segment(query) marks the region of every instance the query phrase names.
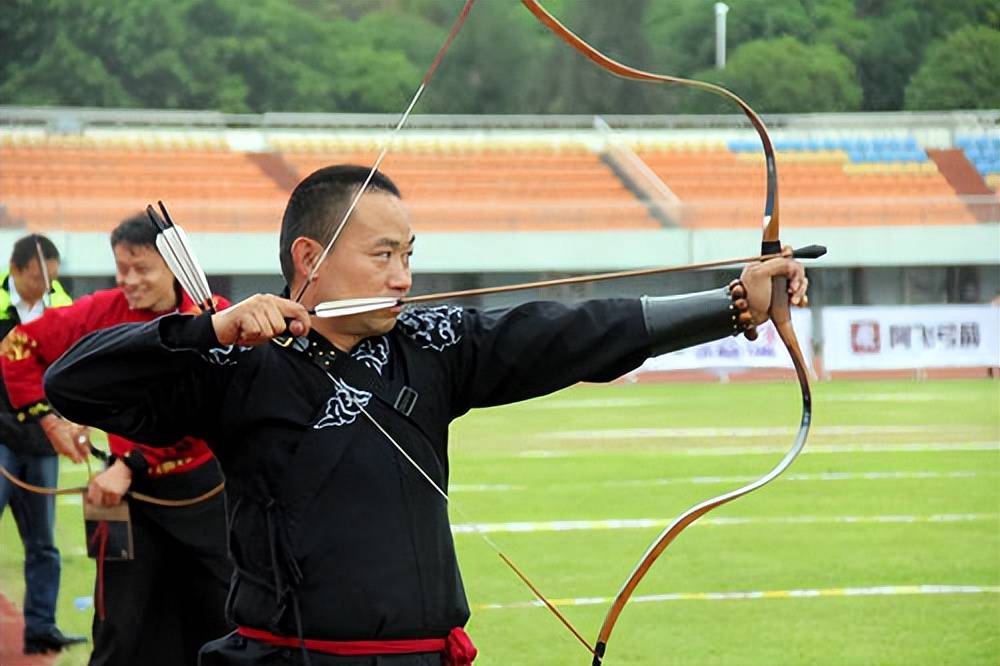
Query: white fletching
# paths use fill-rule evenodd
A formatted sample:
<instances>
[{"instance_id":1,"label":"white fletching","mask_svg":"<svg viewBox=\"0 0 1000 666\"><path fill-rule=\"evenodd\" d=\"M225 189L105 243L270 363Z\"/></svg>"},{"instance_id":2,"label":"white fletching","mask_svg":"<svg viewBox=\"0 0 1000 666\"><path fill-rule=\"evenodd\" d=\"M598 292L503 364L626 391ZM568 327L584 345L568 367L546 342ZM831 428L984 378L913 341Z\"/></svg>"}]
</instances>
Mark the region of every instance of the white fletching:
<instances>
[{"instance_id":1,"label":"white fletching","mask_svg":"<svg viewBox=\"0 0 1000 666\"><path fill-rule=\"evenodd\" d=\"M392 297L375 297L371 298L364 298L329 301L317 304L314 309L315 316L324 318L339 317L390 308L399 304L399 299Z\"/></svg>"},{"instance_id":2,"label":"white fletching","mask_svg":"<svg viewBox=\"0 0 1000 666\"><path fill-rule=\"evenodd\" d=\"M195 257L191 244L183 228L175 224L166 232L174 231L182 249L182 257L186 262L192 276L196 282L200 291L198 301L201 302L211 302L211 292L206 275Z\"/></svg>"},{"instance_id":3,"label":"white fletching","mask_svg":"<svg viewBox=\"0 0 1000 666\"><path fill-rule=\"evenodd\" d=\"M179 239L177 232L181 230L175 225L162 231L157 235L156 243L161 255L174 275L178 280L182 288L195 303L204 304L211 301L211 293L207 286L207 281L195 258L187 254L187 250Z\"/></svg>"},{"instance_id":4,"label":"white fletching","mask_svg":"<svg viewBox=\"0 0 1000 666\"><path fill-rule=\"evenodd\" d=\"M163 231L156 236L156 244L159 251L165 262L173 274L178 280L184 290L193 300L197 300L196 296L192 292L193 287L190 283L190 277L186 272L180 260Z\"/></svg>"}]
</instances>

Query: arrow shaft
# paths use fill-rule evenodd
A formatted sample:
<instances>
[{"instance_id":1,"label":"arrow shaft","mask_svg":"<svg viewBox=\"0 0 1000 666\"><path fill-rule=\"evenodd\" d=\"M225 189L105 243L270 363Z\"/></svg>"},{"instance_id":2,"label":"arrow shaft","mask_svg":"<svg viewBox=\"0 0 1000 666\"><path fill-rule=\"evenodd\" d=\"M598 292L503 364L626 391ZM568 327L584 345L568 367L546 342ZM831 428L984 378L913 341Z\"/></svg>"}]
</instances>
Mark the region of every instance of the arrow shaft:
<instances>
[{"instance_id":1,"label":"arrow shaft","mask_svg":"<svg viewBox=\"0 0 1000 666\"><path fill-rule=\"evenodd\" d=\"M727 266L768 260L780 257L780 252L739 258L733 258L666 267L657 267L577 276L509 285L444 292L403 298L398 301L399 305L466 297L470 297L566 285L610 280Z\"/></svg>"}]
</instances>

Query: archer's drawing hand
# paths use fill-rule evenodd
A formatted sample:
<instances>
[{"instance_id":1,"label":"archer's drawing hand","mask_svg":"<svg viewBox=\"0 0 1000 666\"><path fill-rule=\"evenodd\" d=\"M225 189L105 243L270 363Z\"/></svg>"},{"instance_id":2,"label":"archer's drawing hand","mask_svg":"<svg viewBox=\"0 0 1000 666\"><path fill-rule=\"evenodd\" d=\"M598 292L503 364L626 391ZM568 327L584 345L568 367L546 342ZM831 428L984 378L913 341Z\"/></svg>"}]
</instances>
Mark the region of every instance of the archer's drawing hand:
<instances>
[{"instance_id":1,"label":"archer's drawing hand","mask_svg":"<svg viewBox=\"0 0 1000 666\"><path fill-rule=\"evenodd\" d=\"M69 458L77 463L84 462L89 452L89 428L75 424L54 414L47 414L39 420L39 424L50 442L57 453Z\"/></svg>"},{"instance_id":2,"label":"archer's drawing hand","mask_svg":"<svg viewBox=\"0 0 1000 666\"><path fill-rule=\"evenodd\" d=\"M787 289L790 303L795 306L804 307L808 305L807 291L809 282L802 263L791 258L791 246L784 246L782 250L783 257L773 259L760 263L749 264L744 268L740 278L746 289L746 300L750 315L751 323L755 326L767 321L771 297L772 277L787 277ZM743 304L736 302L737 308Z\"/></svg>"},{"instance_id":3,"label":"archer's drawing hand","mask_svg":"<svg viewBox=\"0 0 1000 666\"><path fill-rule=\"evenodd\" d=\"M288 331L295 336L301 336L307 334L310 328L310 317L305 307L298 303L270 294L257 294L239 303L212 316L212 321L217 340L224 345L254 346L262 344Z\"/></svg>"},{"instance_id":4,"label":"archer's drawing hand","mask_svg":"<svg viewBox=\"0 0 1000 666\"><path fill-rule=\"evenodd\" d=\"M96 506L110 507L119 504L131 485L132 479L132 473L122 460L116 460L110 467L92 478L88 484L87 495L87 502Z\"/></svg>"}]
</instances>

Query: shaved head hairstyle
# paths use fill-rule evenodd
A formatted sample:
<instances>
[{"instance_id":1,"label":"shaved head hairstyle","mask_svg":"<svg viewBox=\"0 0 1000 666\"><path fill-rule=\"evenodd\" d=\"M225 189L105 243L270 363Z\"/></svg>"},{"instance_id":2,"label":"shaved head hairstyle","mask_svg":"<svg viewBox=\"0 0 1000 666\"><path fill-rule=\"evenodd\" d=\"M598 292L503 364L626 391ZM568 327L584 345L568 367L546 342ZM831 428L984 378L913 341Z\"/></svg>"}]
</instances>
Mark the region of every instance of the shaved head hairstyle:
<instances>
[{"instance_id":1,"label":"shaved head hairstyle","mask_svg":"<svg viewBox=\"0 0 1000 666\"><path fill-rule=\"evenodd\" d=\"M298 184L290 197L283 216L279 245L279 256L282 272L287 284L291 285L295 272L291 249L293 242L299 237L305 237L316 241L324 246L329 242L348 209L354 196L369 174L371 168L354 165L336 165L322 168L312 173ZM399 189L389 178L377 170L373 175L366 192L380 192L402 198Z\"/></svg>"}]
</instances>

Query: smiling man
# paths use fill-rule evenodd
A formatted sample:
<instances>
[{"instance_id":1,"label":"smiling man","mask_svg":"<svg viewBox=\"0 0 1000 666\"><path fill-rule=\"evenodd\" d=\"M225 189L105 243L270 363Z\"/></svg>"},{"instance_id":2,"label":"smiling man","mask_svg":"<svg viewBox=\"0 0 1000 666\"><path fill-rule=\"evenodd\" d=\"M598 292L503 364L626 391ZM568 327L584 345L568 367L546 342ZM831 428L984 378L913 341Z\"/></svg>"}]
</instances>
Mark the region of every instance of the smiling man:
<instances>
[{"instance_id":1,"label":"smiling man","mask_svg":"<svg viewBox=\"0 0 1000 666\"><path fill-rule=\"evenodd\" d=\"M89 665L192 664L201 644L228 631L223 607L231 569L226 556L224 499L220 494L194 506L171 509L134 501L130 506L135 560L104 562L95 597L104 602L93 622L94 648ZM57 451L79 463L90 453L85 439L79 439L77 426L54 413L45 397L42 381L44 370L79 339L92 332L127 322L147 322L167 313L195 313L200 311L180 290L155 245L156 230L147 218L139 216L122 221L111 233L117 287L84 296L68 307L47 310L44 316L15 328L4 347L3 374L11 401L23 419L37 421ZM181 433L165 448L153 448L109 433L113 463L89 482L87 502L110 507L118 503L130 488L156 498L173 500L197 497L222 483L221 472L205 442ZM139 404L143 395L141 391L132 397ZM229 302L216 298L221 307Z\"/></svg>"},{"instance_id":2,"label":"smiling man","mask_svg":"<svg viewBox=\"0 0 1000 666\"><path fill-rule=\"evenodd\" d=\"M45 379L51 400L66 415L125 435L167 444L186 431L205 438L226 471L230 506L230 547L237 571L229 599L238 632L202 648L201 666L304 663L325 665L464 666L476 653L463 629L470 612L457 562L448 516L448 429L451 421L472 409L538 397L580 381L612 381L656 353L734 334L766 319L773 275L787 276L792 303L803 300L807 284L801 264L784 258L745 268L739 284L685 297L593 300L573 305L538 301L506 309L481 311L446 305L401 311L397 308L326 319L307 314L318 303L336 299L405 295L411 286L410 257L414 243L409 214L394 183L377 172L327 259L313 270L369 169L337 165L312 173L292 192L282 223L279 258L292 295L305 286L301 302L260 294L214 316L166 317L151 323L120 327L87 337L55 364Z\"/></svg>"}]
</instances>

